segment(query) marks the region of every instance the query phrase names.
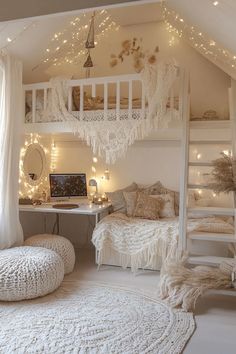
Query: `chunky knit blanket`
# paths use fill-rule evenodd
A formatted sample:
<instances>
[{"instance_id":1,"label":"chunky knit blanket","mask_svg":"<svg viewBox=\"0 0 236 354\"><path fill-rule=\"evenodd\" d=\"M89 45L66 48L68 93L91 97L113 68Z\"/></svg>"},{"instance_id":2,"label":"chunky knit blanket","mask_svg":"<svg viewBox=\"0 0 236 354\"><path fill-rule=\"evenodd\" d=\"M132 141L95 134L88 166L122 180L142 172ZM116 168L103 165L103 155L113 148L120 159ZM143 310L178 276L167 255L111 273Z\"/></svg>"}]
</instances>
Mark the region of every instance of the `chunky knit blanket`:
<instances>
[{"instance_id":1,"label":"chunky knit blanket","mask_svg":"<svg viewBox=\"0 0 236 354\"><path fill-rule=\"evenodd\" d=\"M162 261L172 257L176 254L179 231L179 221L178 217L174 218L162 219L153 221L145 219L127 217L124 213L114 213L102 219L93 232L92 240L97 252L97 257L98 265L104 264L104 260L113 255L114 253L119 254L121 265L125 268L129 266L134 273L139 268L158 269ZM202 225L204 219L200 218L198 219L190 219L188 222L188 232L196 230ZM212 218L212 223L217 219ZM209 220L209 218L204 220Z\"/></svg>"}]
</instances>

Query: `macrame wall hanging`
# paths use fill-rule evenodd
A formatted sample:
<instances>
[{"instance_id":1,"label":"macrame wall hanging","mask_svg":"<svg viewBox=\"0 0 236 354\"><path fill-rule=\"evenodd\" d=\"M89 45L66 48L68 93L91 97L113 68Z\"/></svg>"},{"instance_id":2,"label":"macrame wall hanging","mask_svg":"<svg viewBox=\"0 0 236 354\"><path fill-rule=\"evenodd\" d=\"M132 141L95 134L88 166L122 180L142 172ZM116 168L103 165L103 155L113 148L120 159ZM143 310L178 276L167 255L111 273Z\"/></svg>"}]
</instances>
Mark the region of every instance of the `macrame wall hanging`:
<instances>
[{"instance_id":1,"label":"macrame wall hanging","mask_svg":"<svg viewBox=\"0 0 236 354\"><path fill-rule=\"evenodd\" d=\"M51 97L51 112L46 113L57 118L56 120L70 122L73 131L92 148L93 153L105 159L106 164L115 163L117 159L122 157L126 154L128 147L134 143L136 139L142 139L148 135L152 131L162 127L166 127L171 119L172 114L167 114L167 103L170 96L173 85L178 75L178 69L174 60L167 63L161 62L153 65L147 62L142 72L142 83L148 105L148 107L143 115L143 110L139 115L133 110L131 116L128 110L121 110L118 116L115 110L107 110L106 116L103 110L99 111L84 111L81 118L79 111L76 117L68 111L66 106L68 94L68 80L63 80L60 78L55 78L51 79L52 92Z\"/></svg>"}]
</instances>

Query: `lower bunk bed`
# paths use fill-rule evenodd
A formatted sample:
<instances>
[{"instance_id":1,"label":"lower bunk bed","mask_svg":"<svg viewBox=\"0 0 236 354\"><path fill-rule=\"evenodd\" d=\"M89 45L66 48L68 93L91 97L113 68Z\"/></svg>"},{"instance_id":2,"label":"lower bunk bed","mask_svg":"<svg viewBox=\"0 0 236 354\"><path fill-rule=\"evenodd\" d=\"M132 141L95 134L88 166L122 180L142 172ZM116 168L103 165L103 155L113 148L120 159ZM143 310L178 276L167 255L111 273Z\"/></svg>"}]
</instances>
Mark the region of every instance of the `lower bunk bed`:
<instances>
[{"instance_id":1,"label":"lower bunk bed","mask_svg":"<svg viewBox=\"0 0 236 354\"><path fill-rule=\"evenodd\" d=\"M118 212L114 212L100 221L93 232L92 241L96 249L96 261L98 266L107 265L121 266L125 268L131 267L131 271L135 273L139 269L145 269L160 270L162 262L176 253L178 245L179 227L179 217L167 218L163 218L156 220L151 220L134 217L130 217L123 213ZM188 232L198 231L201 232L217 232L229 234L234 233L233 220L227 220L222 217L209 216L211 217L201 217L189 218L187 228Z\"/></svg>"}]
</instances>

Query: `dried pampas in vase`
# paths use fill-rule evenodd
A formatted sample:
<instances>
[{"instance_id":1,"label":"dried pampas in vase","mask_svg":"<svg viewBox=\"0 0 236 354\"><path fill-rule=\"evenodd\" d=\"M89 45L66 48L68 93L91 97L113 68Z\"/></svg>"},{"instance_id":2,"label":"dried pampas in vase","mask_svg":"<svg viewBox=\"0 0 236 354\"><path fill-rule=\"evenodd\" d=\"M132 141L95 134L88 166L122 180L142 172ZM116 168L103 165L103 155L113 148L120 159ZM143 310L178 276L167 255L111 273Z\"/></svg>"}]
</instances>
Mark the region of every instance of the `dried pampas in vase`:
<instances>
[{"instance_id":1,"label":"dried pampas in vase","mask_svg":"<svg viewBox=\"0 0 236 354\"><path fill-rule=\"evenodd\" d=\"M221 153L222 157L217 159L213 161L213 169L210 175L211 177L212 182L208 183L208 187L210 188L216 193L224 192L225 193L234 192L235 195L236 191L236 162L232 157L227 154L223 153Z\"/></svg>"}]
</instances>

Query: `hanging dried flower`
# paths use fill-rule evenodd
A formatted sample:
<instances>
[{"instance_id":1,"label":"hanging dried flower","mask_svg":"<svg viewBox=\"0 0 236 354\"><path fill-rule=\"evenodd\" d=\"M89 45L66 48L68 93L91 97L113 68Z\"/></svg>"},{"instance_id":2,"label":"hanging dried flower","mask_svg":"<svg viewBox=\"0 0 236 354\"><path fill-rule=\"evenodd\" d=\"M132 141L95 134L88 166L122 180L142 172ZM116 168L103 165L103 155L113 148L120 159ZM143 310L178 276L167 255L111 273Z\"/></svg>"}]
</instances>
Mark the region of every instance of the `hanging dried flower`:
<instances>
[{"instance_id":1,"label":"hanging dried flower","mask_svg":"<svg viewBox=\"0 0 236 354\"><path fill-rule=\"evenodd\" d=\"M157 60L156 54L159 52L159 47L157 46L152 54L145 52L144 51L142 47L142 38L138 39L136 38L131 39L133 40L128 39L122 42L121 44L121 48L122 48L119 54L118 55L112 54L111 55L110 67L114 67L120 63L118 62L123 63L125 57L128 56L132 56L133 60L133 66L136 72L139 72L143 69L144 65L144 60L147 56L150 64L155 64Z\"/></svg>"}]
</instances>

